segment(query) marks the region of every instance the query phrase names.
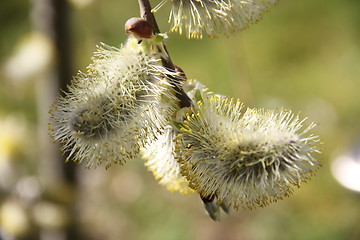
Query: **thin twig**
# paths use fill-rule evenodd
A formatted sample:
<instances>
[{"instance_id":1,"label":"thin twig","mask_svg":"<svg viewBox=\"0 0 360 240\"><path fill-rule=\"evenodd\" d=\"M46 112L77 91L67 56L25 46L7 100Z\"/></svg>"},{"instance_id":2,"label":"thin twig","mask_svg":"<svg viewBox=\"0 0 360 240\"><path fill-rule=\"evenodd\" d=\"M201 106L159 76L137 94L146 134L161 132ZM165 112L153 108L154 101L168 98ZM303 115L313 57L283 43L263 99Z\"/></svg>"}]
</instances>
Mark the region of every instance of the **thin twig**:
<instances>
[{"instance_id":1,"label":"thin twig","mask_svg":"<svg viewBox=\"0 0 360 240\"><path fill-rule=\"evenodd\" d=\"M152 27L155 34L158 33L160 33L160 31L155 18L151 10L152 9L149 1L147 0L138 0L140 9L140 16L148 22Z\"/></svg>"},{"instance_id":2,"label":"thin twig","mask_svg":"<svg viewBox=\"0 0 360 240\"><path fill-rule=\"evenodd\" d=\"M140 16L144 19L152 26L154 34L160 33L160 31L156 21L155 17L151 11L151 6L149 0L138 0L139 5L140 9ZM175 83L173 86L176 93L176 97L180 100L179 104L181 108L185 107L189 107L193 104L192 103L191 99L187 96L183 89L180 87L178 79L173 79L174 83ZM175 71L175 67L171 59L166 47L164 43L163 44L164 49L166 52L167 56L161 59L164 66L165 67L170 70Z\"/></svg>"}]
</instances>

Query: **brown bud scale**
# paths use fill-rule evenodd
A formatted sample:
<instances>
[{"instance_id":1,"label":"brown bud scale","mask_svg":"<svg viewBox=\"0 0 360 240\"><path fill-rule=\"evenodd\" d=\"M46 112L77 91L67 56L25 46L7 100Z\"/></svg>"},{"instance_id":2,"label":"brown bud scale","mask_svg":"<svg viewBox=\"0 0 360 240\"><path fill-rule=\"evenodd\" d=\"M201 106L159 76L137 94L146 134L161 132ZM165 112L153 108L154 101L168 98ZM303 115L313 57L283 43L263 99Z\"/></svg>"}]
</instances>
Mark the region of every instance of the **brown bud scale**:
<instances>
[{"instance_id":1,"label":"brown bud scale","mask_svg":"<svg viewBox=\"0 0 360 240\"><path fill-rule=\"evenodd\" d=\"M127 22L125 24L125 30L128 35L133 35L138 38L151 38L153 34L153 30L151 26L145 19L136 17L134 17L127 20Z\"/></svg>"}]
</instances>

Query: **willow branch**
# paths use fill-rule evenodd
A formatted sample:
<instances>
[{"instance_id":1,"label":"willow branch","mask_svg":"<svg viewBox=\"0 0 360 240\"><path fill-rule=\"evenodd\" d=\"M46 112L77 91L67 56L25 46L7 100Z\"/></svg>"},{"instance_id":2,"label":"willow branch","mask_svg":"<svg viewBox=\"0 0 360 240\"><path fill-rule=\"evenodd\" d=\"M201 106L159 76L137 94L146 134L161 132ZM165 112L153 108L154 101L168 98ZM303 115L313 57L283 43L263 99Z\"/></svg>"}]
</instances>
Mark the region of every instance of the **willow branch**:
<instances>
[{"instance_id":1,"label":"willow branch","mask_svg":"<svg viewBox=\"0 0 360 240\"><path fill-rule=\"evenodd\" d=\"M152 26L154 35L155 34L160 33L159 27L158 26L154 15L151 11L151 6L149 0L138 0L139 5L140 9L140 16L144 19ZM189 107L193 104L192 103L191 99L187 96L183 89L178 84L179 80L177 79L173 79L174 85L174 89L176 93L176 97L180 100L179 104L181 108L185 107ZM170 70L175 71L175 67L166 48L165 44L163 44L163 46L166 52L167 57L161 59L164 66L165 67Z\"/></svg>"},{"instance_id":2,"label":"willow branch","mask_svg":"<svg viewBox=\"0 0 360 240\"><path fill-rule=\"evenodd\" d=\"M138 0L140 9L140 16L148 22L152 27L155 34L158 33L160 33L160 31L155 18L152 12L151 11L152 8L151 7L149 0Z\"/></svg>"}]
</instances>

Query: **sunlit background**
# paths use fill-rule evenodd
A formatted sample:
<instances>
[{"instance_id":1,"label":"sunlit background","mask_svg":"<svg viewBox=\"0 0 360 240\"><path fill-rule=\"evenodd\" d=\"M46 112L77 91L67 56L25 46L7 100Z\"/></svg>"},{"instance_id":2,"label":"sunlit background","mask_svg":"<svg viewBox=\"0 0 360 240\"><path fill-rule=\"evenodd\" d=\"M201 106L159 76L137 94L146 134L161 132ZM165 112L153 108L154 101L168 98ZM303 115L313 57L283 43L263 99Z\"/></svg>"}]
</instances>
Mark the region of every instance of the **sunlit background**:
<instances>
[{"instance_id":1,"label":"sunlit background","mask_svg":"<svg viewBox=\"0 0 360 240\"><path fill-rule=\"evenodd\" d=\"M360 13L360 0L309 0L297 1L283 0L258 24L229 38L192 40L171 33L167 42L168 49L174 62L186 72L187 76L203 82L212 91L241 99L248 107L287 108L318 124L315 133L320 135L323 143L320 157L323 166L312 180L302 186L290 197L264 208L234 212L230 215L223 214L221 222L214 222L205 214L199 196L174 194L157 184L151 173L147 171L141 159L106 170L101 167L88 170L82 165L64 163L57 145L52 143L47 131L48 109L57 93L78 70L85 70L99 41L117 47L127 38L122 28L126 20L139 14L137 0L1 0L0 17L0 240L104 240L181 240L185 239L206 240L319 240L360 240ZM156 15L161 31L168 31L168 3ZM152 0L152 6L156 5L161 0Z\"/></svg>"}]
</instances>

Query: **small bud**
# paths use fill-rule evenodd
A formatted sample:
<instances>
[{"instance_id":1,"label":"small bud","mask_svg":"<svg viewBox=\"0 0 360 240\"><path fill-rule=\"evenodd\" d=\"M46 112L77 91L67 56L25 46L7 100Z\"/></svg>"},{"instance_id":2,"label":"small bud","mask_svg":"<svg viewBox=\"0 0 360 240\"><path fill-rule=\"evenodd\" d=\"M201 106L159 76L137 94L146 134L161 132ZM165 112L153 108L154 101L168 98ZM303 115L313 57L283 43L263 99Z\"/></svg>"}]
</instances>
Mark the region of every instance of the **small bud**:
<instances>
[{"instance_id":1,"label":"small bud","mask_svg":"<svg viewBox=\"0 0 360 240\"><path fill-rule=\"evenodd\" d=\"M214 202L214 198L213 197L211 198L201 197L201 199L203 202L204 207L207 212L211 218L212 220L216 221L220 221L220 207Z\"/></svg>"},{"instance_id":2,"label":"small bud","mask_svg":"<svg viewBox=\"0 0 360 240\"><path fill-rule=\"evenodd\" d=\"M135 17L134 18L130 18L125 24L125 30L128 35L132 35L138 38L151 38L153 34L151 25L144 19Z\"/></svg>"}]
</instances>

